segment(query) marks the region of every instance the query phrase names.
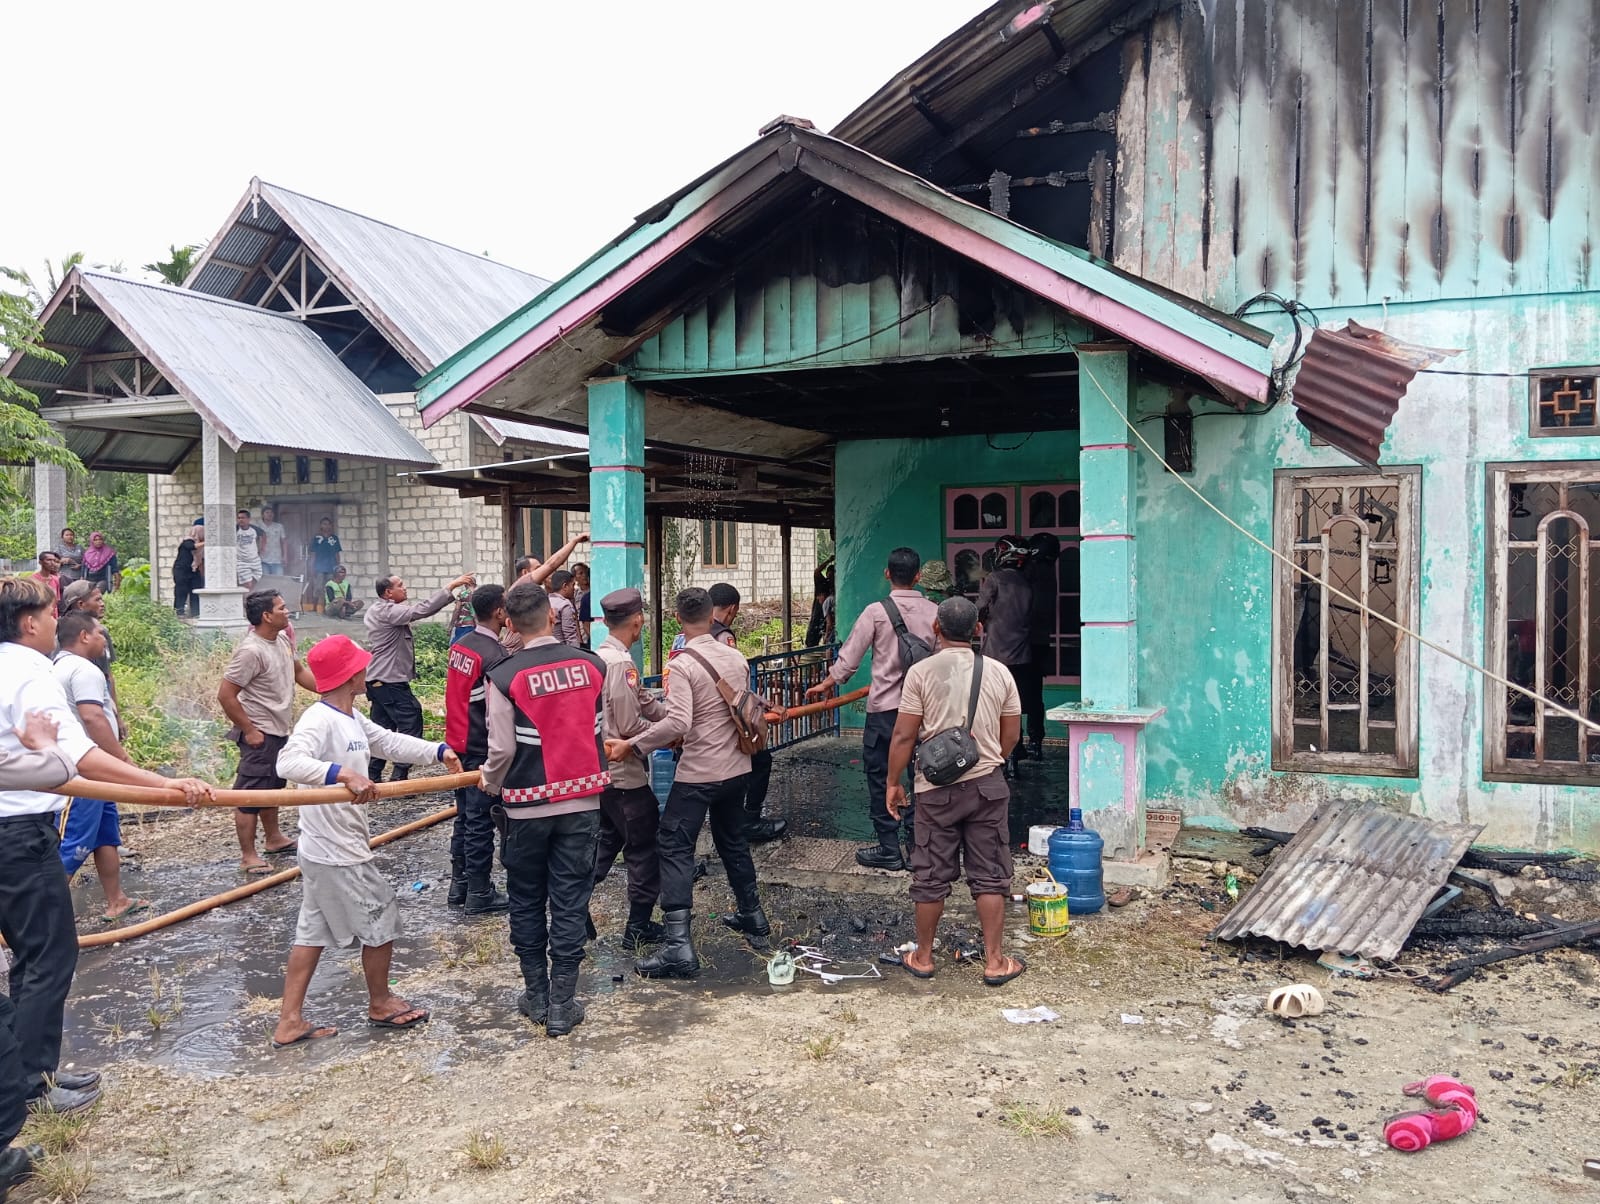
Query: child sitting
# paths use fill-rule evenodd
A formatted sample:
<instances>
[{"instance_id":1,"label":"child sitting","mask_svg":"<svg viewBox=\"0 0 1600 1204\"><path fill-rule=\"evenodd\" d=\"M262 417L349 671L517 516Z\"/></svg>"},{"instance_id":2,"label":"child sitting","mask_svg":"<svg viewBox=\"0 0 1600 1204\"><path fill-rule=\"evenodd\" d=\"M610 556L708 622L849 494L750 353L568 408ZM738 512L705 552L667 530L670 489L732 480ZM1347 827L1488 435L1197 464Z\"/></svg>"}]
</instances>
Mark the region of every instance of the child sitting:
<instances>
[{"instance_id":1,"label":"child sitting","mask_svg":"<svg viewBox=\"0 0 1600 1204\"><path fill-rule=\"evenodd\" d=\"M395 890L373 862L365 803L374 798L375 784L366 776L371 753L400 764L442 760L452 773L461 771L458 757L448 746L385 730L354 709L354 699L366 690L365 670L372 655L342 634L317 643L305 657L322 700L302 714L277 761L277 774L298 786L346 785L354 797L352 803L310 804L300 809L299 857L303 890L296 933L287 964L283 999L272 1041L275 1049L335 1035L337 1028L309 1024L301 1015L308 986L323 949L359 942L369 999L369 1025L404 1030L427 1021L430 1013L394 995L388 987L394 940L401 929Z\"/></svg>"}]
</instances>

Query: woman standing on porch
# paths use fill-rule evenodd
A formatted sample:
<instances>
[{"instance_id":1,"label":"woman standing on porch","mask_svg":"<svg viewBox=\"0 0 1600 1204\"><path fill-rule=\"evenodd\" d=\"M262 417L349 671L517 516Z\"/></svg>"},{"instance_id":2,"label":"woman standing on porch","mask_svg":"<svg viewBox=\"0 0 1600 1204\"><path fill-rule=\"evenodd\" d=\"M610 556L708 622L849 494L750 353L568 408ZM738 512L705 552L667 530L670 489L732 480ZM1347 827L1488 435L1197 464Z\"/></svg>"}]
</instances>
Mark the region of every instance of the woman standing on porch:
<instances>
[{"instance_id":1,"label":"woman standing on porch","mask_svg":"<svg viewBox=\"0 0 1600 1204\"><path fill-rule=\"evenodd\" d=\"M89 581L104 593L114 592L120 586L121 570L115 546L109 544L102 532L96 531L91 534L89 546L83 550L82 564L83 568L82 579Z\"/></svg>"},{"instance_id":2,"label":"woman standing on porch","mask_svg":"<svg viewBox=\"0 0 1600 1204\"><path fill-rule=\"evenodd\" d=\"M82 560L85 548L77 542L74 530L70 527L61 529L58 544L52 549L61 562L60 567L61 584L63 588L82 577Z\"/></svg>"}]
</instances>

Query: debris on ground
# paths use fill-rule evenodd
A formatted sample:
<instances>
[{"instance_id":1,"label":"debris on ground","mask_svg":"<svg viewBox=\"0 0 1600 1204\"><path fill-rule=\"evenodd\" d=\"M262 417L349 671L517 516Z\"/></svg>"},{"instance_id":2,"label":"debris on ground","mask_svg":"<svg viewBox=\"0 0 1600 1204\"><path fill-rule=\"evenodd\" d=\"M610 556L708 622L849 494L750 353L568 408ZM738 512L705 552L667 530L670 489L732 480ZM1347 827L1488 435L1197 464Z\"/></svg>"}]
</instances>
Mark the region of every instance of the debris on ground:
<instances>
[{"instance_id":1,"label":"debris on ground","mask_svg":"<svg viewBox=\"0 0 1600 1204\"><path fill-rule=\"evenodd\" d=\"M1384 1139L1391 1147L1402 1152L1416 1152L1431 1144L1461 1136L1473 1128L1479 1114L1474 1089L1447 1075L1436 1075L1402 1088L1402 1094L1412 1097L1423 1096L1436 1110L1408 1112L1391 1118L1384 1125Z\"/></svg>"},{"instance_id":2,"label":"debris on ground","mask_svg":"<svg viewBox=\"0 0 1600 1204\"><path fill-rule=\"evenodd\" d=\"M1001 1014L1006 1021L1015 1024L1024 1024L1047 1023L1060 1019L1060 1015L1047 1007L1040 1005L1029 1009L1013 1008L1002 1009Z\"/></svg>"}]
</instances>

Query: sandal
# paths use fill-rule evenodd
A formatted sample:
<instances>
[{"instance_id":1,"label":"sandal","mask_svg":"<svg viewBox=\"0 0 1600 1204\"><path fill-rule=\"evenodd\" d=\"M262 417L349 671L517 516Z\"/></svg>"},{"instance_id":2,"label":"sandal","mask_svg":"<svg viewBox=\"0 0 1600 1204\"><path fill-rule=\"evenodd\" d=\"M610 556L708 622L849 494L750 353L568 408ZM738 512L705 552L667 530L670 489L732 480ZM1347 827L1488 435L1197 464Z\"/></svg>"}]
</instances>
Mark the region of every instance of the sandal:
<instances>
[{"instance_id":1,"label":"sandal","mask_svg":"<svg viewBox=\"0 0 1600 1204\"><path fill-rule=\"evenodd\" d=\"M241 869L247 876L263 876L275 872L271 866L265 863L258 865L242 865Z\"/></svg>"},{"instance_id":2,"label":"sandal","mask_svg":"<svg viewBox=\"0 0 1600 1204\"><path fill-rule=\"evenodd\" d=\"M428 1022L431 1014L425 1009L414 1007L406 1007L384 1018L368 1018L368 1025L375 1028L403 1030ZM399 1018L407 1016L412 1018L402 1022Z\"/></svg>"},{"instance_id":3,"label":"sandal","mask_svg":"<svg viewBox=\"0 0 1600 1204\"><path fill-rule=\"evenodd\" d=\"M150 910L150 903L145 900L135 900L125 910L115 915L107 914L102 914L100 918L102 923L113 924L124 920L131 916Z\"/></svg>"},{"instance_id":4,"label":"sandal","mask_svg":"<svg viewBox=\"0 0 1600 1204\"><path fill-rule=\"evenodd\" d=\"M1008 973L997 975L984 974L983 981L984 985L992 987L999 987L1018 977L1026 971L1027 964L1024 958L1020 956L1007 957L1009 961L1015 963L1016 969Z\"/></svg>"},{"instance_id":5,"label":"sandal","mask_svg":"<svg viewBox=\"0 0 1600 1204\"><path fill-rule=\"evenodd\" d=\"M263 854L267 857L289 855L297 852L297 841L294 841L284 846L277 848L263 848Z\"/></svg>"},{"instance_id":6,"label":"sandal","mask_svg":"<svg viewBox=\"0 0 1600 1204\"><path fill-rule=\"evenodd\" d=\"M274 1051L280 1051L296 1045L337 1035L338 1029L332 1026L321 1026L313 1025L303 1033L287 1042L270 1041Z\"/></svg>"}]
</instances>

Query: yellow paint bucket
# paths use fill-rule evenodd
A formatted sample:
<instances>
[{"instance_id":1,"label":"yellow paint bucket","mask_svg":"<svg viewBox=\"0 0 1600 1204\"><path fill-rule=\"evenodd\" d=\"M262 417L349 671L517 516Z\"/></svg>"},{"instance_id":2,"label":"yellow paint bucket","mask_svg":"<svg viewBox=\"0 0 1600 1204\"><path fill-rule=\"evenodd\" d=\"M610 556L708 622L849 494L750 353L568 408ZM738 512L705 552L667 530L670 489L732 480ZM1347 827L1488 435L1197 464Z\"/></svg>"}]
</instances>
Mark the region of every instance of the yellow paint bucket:
<instances>
[{"instance_id":1,"label":"yellow paint bucket","mask_svg":"<svg viewBox=\"0 0 1600 1204\"><path fill-rule=\"evenodd\" d=\"M1025 890L1027 901L1030 933L1043 937L1055 937L1067 934L1070 928L1067 889L1056 882L1047 870L1035 871L1034 880L1029 883Z\"/></svg>"}]
</instances>

